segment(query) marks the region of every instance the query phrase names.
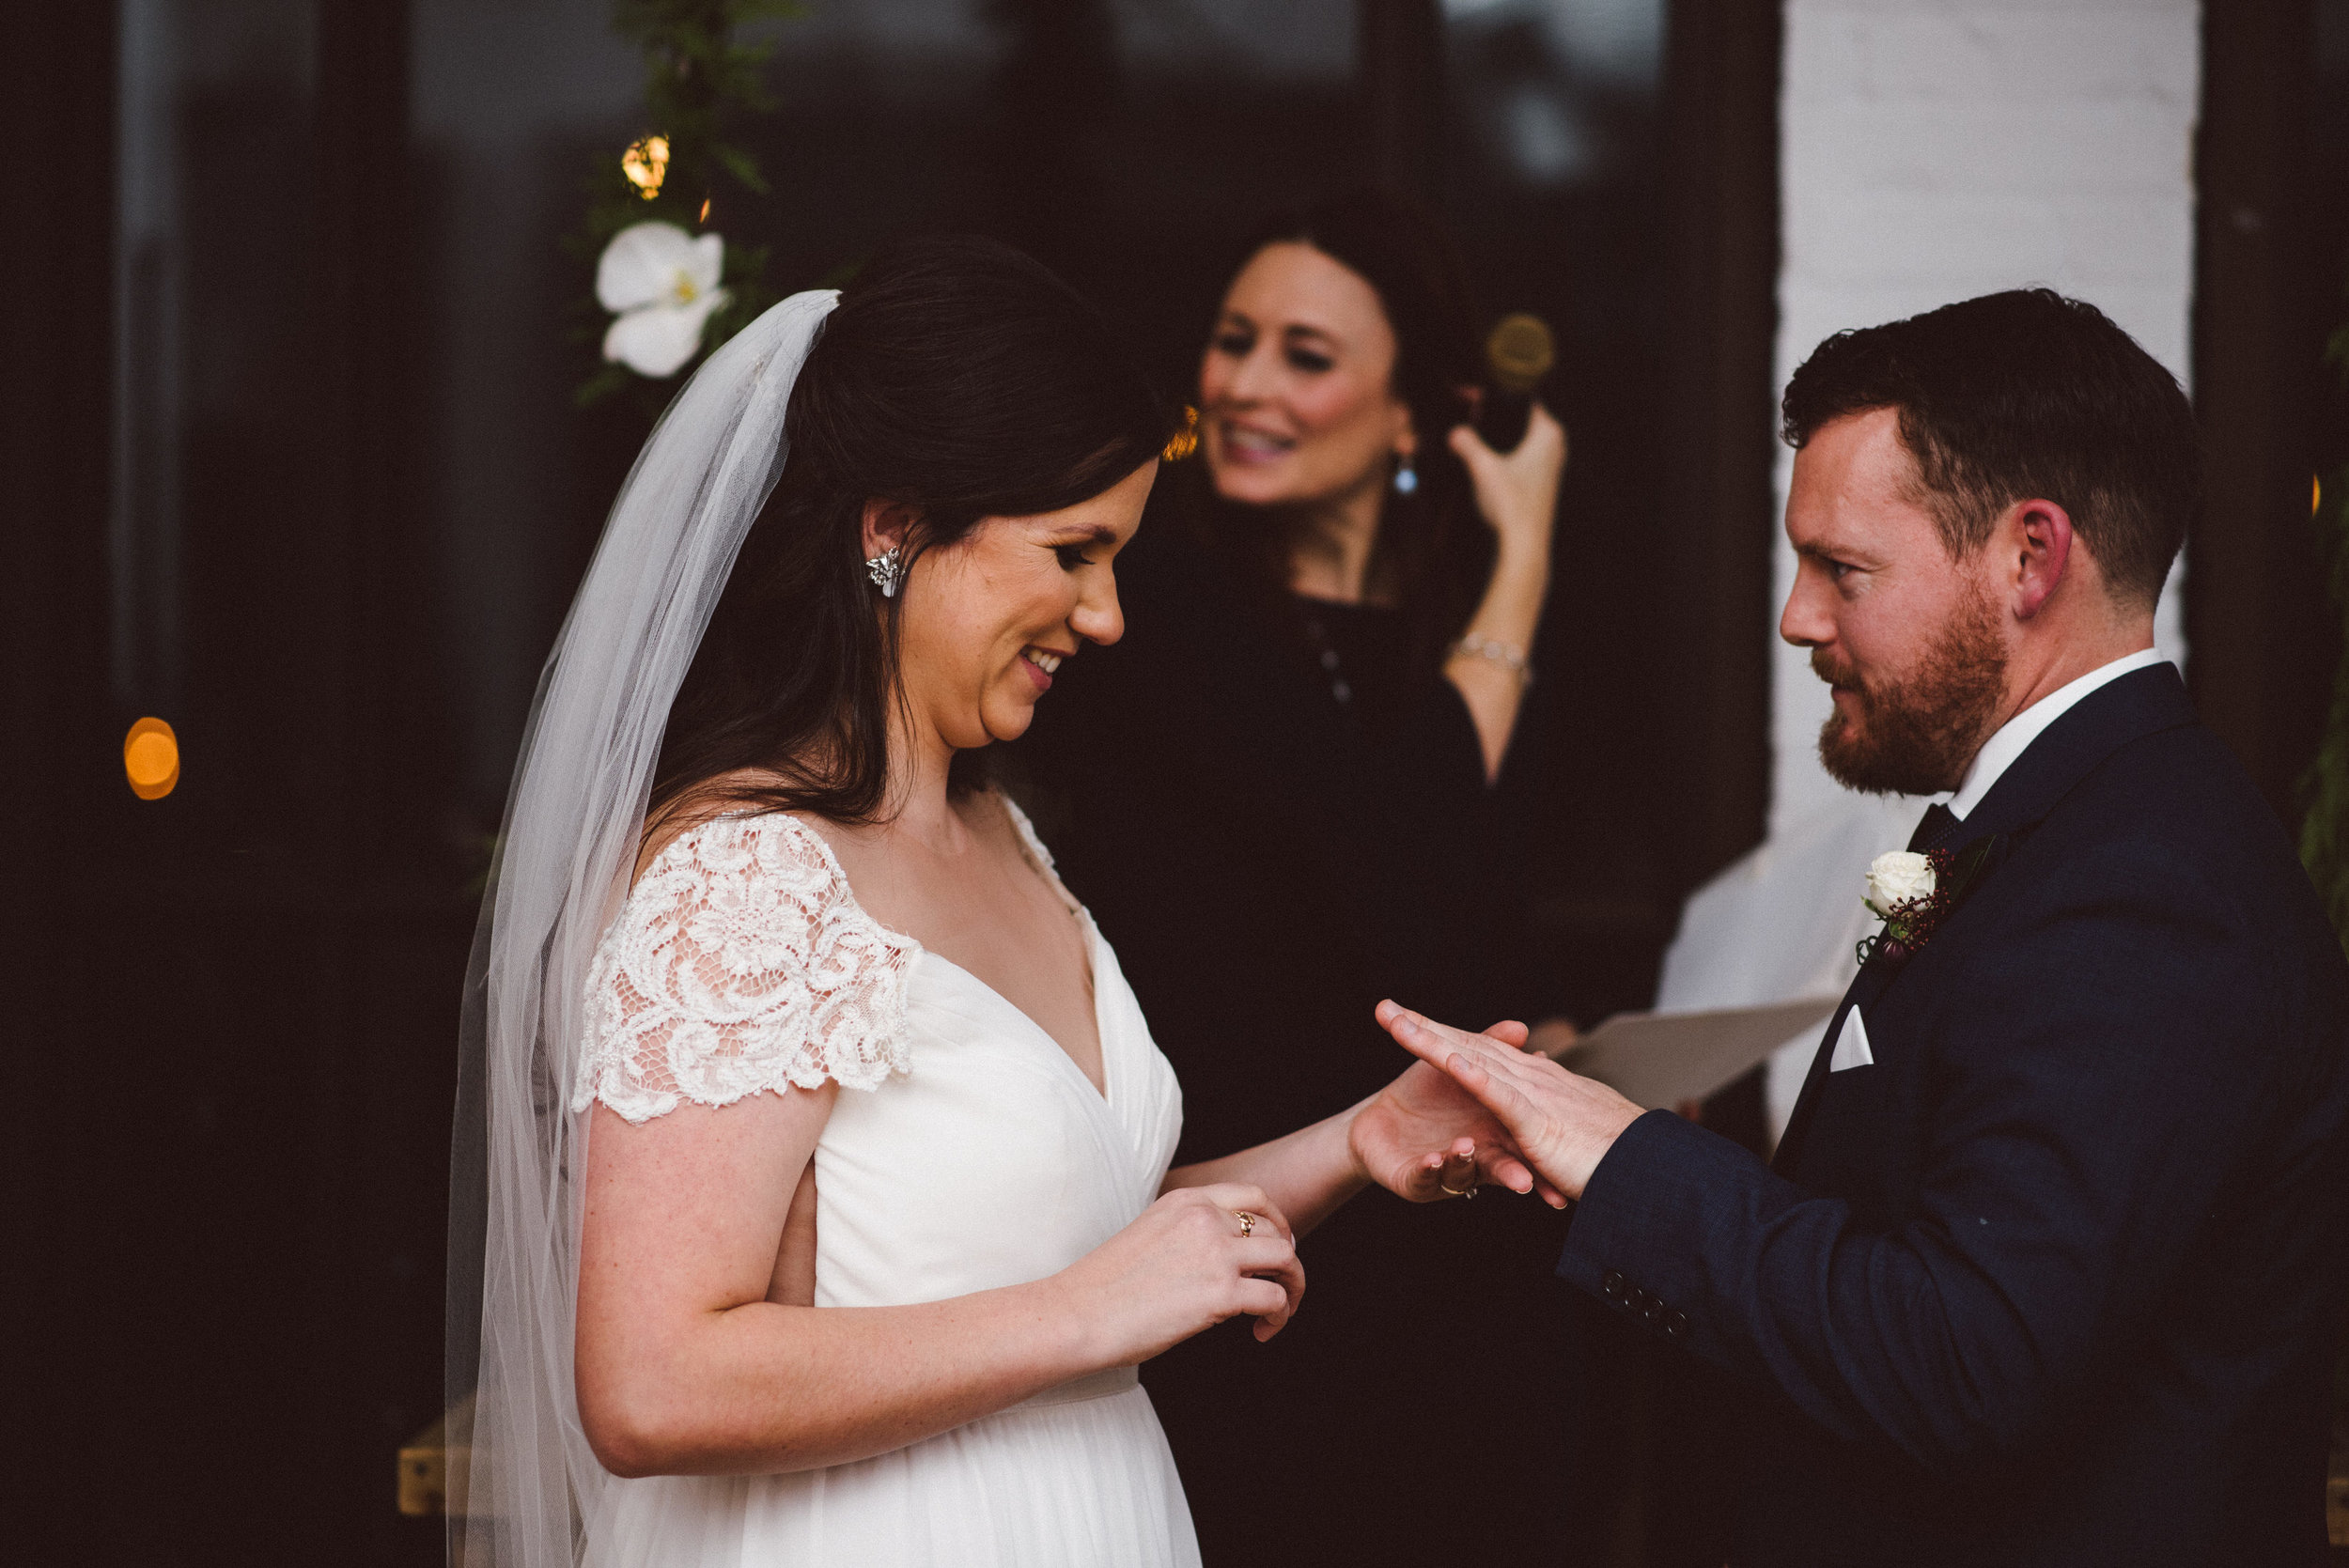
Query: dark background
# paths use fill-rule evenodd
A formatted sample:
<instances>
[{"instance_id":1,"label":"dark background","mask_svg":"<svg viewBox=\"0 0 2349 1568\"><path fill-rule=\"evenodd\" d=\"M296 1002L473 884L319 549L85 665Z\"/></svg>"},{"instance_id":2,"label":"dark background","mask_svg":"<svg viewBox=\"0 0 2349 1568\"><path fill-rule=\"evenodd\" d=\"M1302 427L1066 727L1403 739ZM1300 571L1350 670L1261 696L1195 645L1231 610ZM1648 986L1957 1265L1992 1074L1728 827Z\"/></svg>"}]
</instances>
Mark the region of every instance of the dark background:
<instances>
[{"instance_id":1,"label":"dark background","mask_svg":"<svg viewBox=\"0 0 2349 1568\"><path fill-rule=\"evenodd\" d=\"M577 339L587 272L559 245L581 223L590 160L638 134L638 62L605 30L602 0L98 0L15 7L8 59L13 223L0 431L1 808L18 830L0 904L7 1082L8 1507L0 1553L23 1563L432 1562L439 1527L394 1513L392 1452L439 1410L445 1167L457 997L487 846L538 665L643 426L627 407L572 408L594 351ZM1034 249L1105 303L1179 392L1235 241L1278 203L1366 179L1421 192L1454 222L1489 312L1532 307L1559 328L1565 369L1553 395L1576 439L1534 722L1513 770L1537 959L1584 1017L1645 1001L1682 893L1759 838L1765 803L1777 18L1742 0L834 0L778 34L777 110L754 134L775 194L714 226L773 246L770 282L803 287L910 227L982 227ZM2321 716L2336 635L2307 551L2307 474L2343 442L2313 347L2338 316L2349 187L2349 22L2341 0L2226 6L2206 44L2195 376L2216 477L2187 582L2192 677L2202 707L2287 809ZM1611 1512L1593 1527L1616 1561L1668 1559L1653 1514L1708 1478L1674 1472L1669 1393L1623 1405ZM148 713L178 727L186 772L168 799L136 801L119 766L123 730ZM1672 583L1675 642L1651 642L1657 582Z\"/></svg>"}]
</instances>

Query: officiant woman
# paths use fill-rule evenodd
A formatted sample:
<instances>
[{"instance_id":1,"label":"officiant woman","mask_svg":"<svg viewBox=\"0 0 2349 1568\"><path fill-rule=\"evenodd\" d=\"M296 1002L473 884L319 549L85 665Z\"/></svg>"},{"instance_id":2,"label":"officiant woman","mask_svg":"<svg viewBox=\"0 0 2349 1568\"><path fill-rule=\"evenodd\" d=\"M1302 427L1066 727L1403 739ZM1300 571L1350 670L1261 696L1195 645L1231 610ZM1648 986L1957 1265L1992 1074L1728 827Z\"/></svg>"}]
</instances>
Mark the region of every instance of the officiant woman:
<instances>
[{"instance_id":1,"label":"officiant woman","mask_svg":"<svg viewBox=\"0 0 2349 1568\"><path fill-rule=\"evenodd\" d=\"M1530 650L1547 594L1564 432L1537 407L1521 445L1498 455L1469 430L1482 365L1480 323L1454 249L1429 218L1389 198L1361 194L1327 202L1268 228L1231 276L1199 361L1199 459L1164 465L1141 534L1117 563L1127 635L1068 661L1017 757L1045 812L1063 872L1108 932L1186 1091L1183 1155L1251 1144L1372 1092L1392 1076L1395 1052L1371 1018L1381 996L1428 997L1435 1016L1501 1017L1511 988L1494 794L1524 706ZM1143 1369L1180 1464L1207 1562L1426 1560L1462 1545L1555 1562L1566 1550L1558 1511L1570 1427L1551 1275L1563 1221L1541 1204L1496 1190L1475 1203L1353 1204L1312 1238L1308 1305L1275 1346L1212 1332Z\"/></svg>"}]
</instances>

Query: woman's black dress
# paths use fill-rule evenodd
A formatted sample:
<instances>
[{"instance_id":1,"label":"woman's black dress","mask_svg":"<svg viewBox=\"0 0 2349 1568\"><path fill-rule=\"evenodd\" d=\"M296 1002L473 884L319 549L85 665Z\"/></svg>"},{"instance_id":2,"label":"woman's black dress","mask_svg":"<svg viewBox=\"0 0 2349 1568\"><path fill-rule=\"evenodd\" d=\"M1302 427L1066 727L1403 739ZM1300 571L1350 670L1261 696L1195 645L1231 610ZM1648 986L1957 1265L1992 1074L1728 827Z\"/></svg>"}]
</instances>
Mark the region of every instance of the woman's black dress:
<instances>
[{"instance_id":1,"label":"woman's black dress","mask_svg":"<svg viewBox=\"0 0 2349 1568\"><path fill-rule=\"evenodd\" d=\"M1409 1063L1371 1017L1381 996L1476 1026L1508 1015L1508 877L1476 735L1457 691L1429 669L1413 678L1399 612L1304 600L1267 604L1157 520L1117 563L1127 636L1068 660L1010 761L1067 880L1098 919L1183 1084L1185 1121L1177 1164L1219 1156L1285 1134L1356 1103ZM1223 1324L1143 1369L1183 1474L1207 1564L1426 1562L1466 1550L1538 1562L1562 1561L1570 1426L1561 1288L1552 1278L1565 1220L1532 1199L1490 1189L1478 1202L1411 1205L1373 1188L1305 1239L1308 1293L1299 1314L1271 1344L1255 1343L1246 1318Z\"/></svg>"}]
</instances>

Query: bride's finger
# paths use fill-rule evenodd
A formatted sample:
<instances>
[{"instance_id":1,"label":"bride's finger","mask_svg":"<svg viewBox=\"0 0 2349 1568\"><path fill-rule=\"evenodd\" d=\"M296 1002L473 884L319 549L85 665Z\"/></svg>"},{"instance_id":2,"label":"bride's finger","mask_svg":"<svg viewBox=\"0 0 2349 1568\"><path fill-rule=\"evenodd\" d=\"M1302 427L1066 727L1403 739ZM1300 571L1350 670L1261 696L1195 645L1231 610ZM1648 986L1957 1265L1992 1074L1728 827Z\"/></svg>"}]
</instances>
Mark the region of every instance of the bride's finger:
<instances>
[{"instance_id":1,"label":"bride's finger","mask_svg":"<svg viewBox=\"0 0 2349 1568\"><path fill-rule=\"evenodd\" d=\"M1293 1301L1278 1280L1253 1277L1240 1280L1237 1303L1239 1314L1256 1317L1255 1337L1261 1343L1279 1331L1293 1310Z\"/></svg>"},{"instance_id":2,"label":"bride's finger","mask_svg":"<svg viewBox=\"0 0 2349 1568\"><path fill-rule=\"evenodd\" d=\"M1474 1141L1463 1137L1445 1149L1430 1151L1416 1157L1400 1172L1401 1178L1395 1188L1398 1195L1409 1202L1423 1203L1462 1197L1473 1189L1479 1180Z\"/></svg>"},{"instance_id":3,"label":"bride's finger","mask_svg":"<svg viewBox=\"0 0 2349 1568\"><path fill-rule=\"evenodd\" d=\"M1306 1281L1301 1262L1287 1244L1259 1237L1246 1244L1242 1253L1242 1310L1260 1318L1254 1336L1261 1342L1270 1339L1295 1315L1305 1290ZM1282 1293L1278 1303L1251 1285L1272 1284Z\"/></svg>"},{"instance_id":4,"label":"bride's finger","mask_svg":"<svg viewBox=\"0 0 2349 1568\"><path fill-rule=\"evenodd\" d=\"M1294 1230L1283 1211L1259 1187L1242 1183L1217 1183L1196 1188L1200 1195L1210 1203L1236 1215L1246 1213L1254 1216L1260 1226L1266 1222L1282 1236L1294 1242Z\"/></svg>"},{"instance_id":5,"label":"bride's finger","mask_svg":"<svg viewBox=\"0 0 2349 1568\"><path fill-rule=\"evenodd\" d=\"M1472 1197L1482 1179L1476 1147L1472 1141L1461 1138L1451 1149L1444 1152L1437 1170L1436 1183L1440 1195L1449 1198Z\"/></svg>"}]
</instances>

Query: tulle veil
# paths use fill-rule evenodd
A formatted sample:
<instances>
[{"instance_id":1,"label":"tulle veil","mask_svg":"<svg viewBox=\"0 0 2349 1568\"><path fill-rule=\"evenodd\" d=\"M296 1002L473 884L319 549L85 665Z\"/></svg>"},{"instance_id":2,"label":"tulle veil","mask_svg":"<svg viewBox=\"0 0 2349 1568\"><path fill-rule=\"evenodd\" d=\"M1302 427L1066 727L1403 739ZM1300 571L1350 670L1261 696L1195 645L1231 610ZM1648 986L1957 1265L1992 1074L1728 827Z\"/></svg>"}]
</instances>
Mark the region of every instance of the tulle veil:
<instances>
[{"instance_id":1,"label":"tulle veil","mask_svg":"<svg viewBox=\"0 0 2349 1568\"><path fill-rule=\"evenodd\" d=\"M447 1373L451 1417L448 1489L450 1562L461 1568L574 1568L607 1481L583 1435L570 1379L584 1120L569 1112L585 975L599 939L627 892L666 718L744 537L782 472L786 399L838 294L822 289L790 296L718 349L677 396L632 466L538 683L474 939L464 994L452 1176Z\"/></svg>"}]
</instances>

